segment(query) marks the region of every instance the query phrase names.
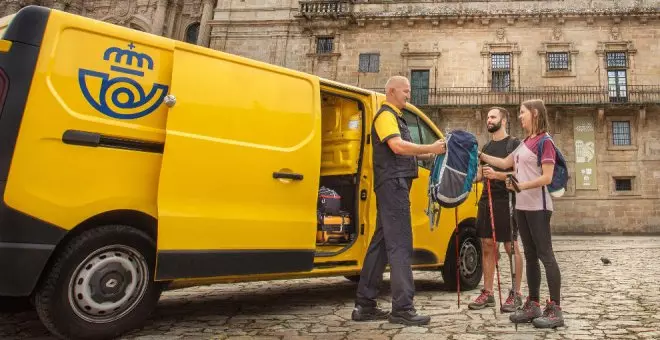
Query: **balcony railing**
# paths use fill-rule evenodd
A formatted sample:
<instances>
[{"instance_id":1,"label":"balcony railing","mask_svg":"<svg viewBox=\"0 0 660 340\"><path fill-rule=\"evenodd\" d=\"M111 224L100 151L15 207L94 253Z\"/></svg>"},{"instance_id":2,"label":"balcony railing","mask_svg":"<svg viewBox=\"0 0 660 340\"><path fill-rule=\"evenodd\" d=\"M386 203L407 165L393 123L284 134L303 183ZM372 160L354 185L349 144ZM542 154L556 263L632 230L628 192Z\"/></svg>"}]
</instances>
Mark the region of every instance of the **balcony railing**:
<instances>
[{"instance_id":1,"label":"balcony railing","mask_svg":"<svg viewBox=\"0 0 660 340\"><path fill-rule=\"evenodd\" d=\"M345 1L333 0L314 0L310 1L299 1L300 9L300 15L308 18L313 17L336 17L350 14L352 10L351 5L351 1L343 0Z\"/></svg>"},{"instance_id":2,"label":"balcony railing","mask_svg":"<svg viewBox=\"0 0 660 340\"><path fill-rule=\"evenodd\" d=\"M581 86L553 87L527 87L496 91L488 87L463 87L441 88L411 88L411 103L420 106L465 106L500 105L518 105L522 102L529 99L542 99L547 105L586 105L655 104L660 103L660 85L630 85L617 87ZM384 93L384 89L371 89L376 91Z\"/></svg>"}]
</instances>

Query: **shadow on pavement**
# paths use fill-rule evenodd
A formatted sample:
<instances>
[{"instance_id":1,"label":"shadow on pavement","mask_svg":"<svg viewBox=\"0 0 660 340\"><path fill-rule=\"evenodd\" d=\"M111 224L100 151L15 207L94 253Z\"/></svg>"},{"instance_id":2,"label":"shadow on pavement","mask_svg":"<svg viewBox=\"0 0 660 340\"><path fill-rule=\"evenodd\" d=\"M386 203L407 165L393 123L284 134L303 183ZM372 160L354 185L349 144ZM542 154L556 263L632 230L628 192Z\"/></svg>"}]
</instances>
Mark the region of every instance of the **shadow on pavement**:
<instances>
[{"instance_id":1,"label":"shadow on pavement","mask_svg":"<svg viewBox=\"0 0 660 340\"><path fill-rule=\"evenodd\" d=\"M231 317L239 315L248 317L264 314L291 315L302 315L302 310L309 311L310 306L317 305L322 308L335 308L352 305L358 285L349 281L339 282L332 277L326 282L309 282L285 281L218 285L218 289L207 287L203 289L175 290L164 293L156 309L142 329L131 332L126 336L137 336L145 330L153 330L164 324L175 324L183 322L190 322L207 317ZM36 313L29 302L16 300L13 304L3 304L0 308L0 339L54 339L40 322ZM417 280L415 284L417 292L426 291L447 291L442 281L430 280ZM390 289L390 280L383 280L380 297L389 301ZM244 328L239 323L228 327ZM176 294L186 294L178 299Z\"/></svg>"}]
</instances>

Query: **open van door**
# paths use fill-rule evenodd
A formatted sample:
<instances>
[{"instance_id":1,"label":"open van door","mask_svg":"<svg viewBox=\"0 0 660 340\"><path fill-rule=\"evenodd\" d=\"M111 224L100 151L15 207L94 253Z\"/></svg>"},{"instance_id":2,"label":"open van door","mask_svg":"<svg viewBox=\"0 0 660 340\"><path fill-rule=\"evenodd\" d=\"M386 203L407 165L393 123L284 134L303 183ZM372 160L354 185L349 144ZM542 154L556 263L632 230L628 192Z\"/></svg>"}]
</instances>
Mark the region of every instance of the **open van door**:
<instances>
[{"instance_id":1,"label":"open van door","mask_svg":"<svg viewBox=\"0 0 660 340\"><path fill-rule=\"evenodd\" d=\"M159 212L157 280L165 279L309 271L313 269L316 229L316 208L319 184L321 145L321 122L319 81L316 77L177 42L174 53L170 103L164 152L159 183L158 208Z\"/></svg>"}]
</instances>

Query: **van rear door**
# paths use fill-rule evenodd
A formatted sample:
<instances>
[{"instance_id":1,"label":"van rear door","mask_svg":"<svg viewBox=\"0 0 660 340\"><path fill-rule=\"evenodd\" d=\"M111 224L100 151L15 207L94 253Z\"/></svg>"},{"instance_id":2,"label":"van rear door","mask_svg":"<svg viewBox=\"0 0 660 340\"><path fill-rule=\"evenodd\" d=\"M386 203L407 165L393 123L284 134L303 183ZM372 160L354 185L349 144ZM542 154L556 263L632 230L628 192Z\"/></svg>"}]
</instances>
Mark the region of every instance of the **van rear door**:
<instances>
[{"instance_id":1,"label":"van rear door","mask_svg":"<svg viewBox=\"0 0 660 340\"><path fill-rule=\"evenodd\" d=\"M316 227L316 206L319 183L321 144L320 92L318 78L183 43L177 43L174 55L171 93L175 101L169 112L165 145L160 178L158 204L159 214L157 279L165 279L308 271L313 268Z\"/></svg>"}]
</instances>

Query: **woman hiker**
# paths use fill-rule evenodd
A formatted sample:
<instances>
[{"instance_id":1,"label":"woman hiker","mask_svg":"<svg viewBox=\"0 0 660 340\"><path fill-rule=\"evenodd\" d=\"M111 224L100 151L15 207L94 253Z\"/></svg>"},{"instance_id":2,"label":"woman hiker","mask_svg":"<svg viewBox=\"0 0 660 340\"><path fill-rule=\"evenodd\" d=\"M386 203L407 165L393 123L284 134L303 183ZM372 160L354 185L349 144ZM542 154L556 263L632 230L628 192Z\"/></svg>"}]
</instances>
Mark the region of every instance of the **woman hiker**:
<instances>
[{"instance_id":1,"label":"woman hiker","mask_svg":"<svg viewBox=\"0 0 660 340\"><path fill-rule=\"evenodd\" d=\"M537 153L539 140L547 133L549 125L546 108L542 100L535 99L523 102L520 108L519 119L526 136L520 146L506 158L499 158L480 153L479 158L486 163L501 168L514 167L516 183L512 183L510 176L506 181L507 189L512 190L517 184L516 203L515 207L520 235L523 245L526 262L527 280L529 294L523 307L510 316L510 320L515 323L532 322L536 328L552 328L565 325L560 304L561 275L552 247L550 221L553 209L553 203L550 195L543 187L551 183L556 157L552 141L547 140L542 147L541 168L537 164ZM541 276L539 260L544 264L550 296L543 313L539 307Z\"/></svg>"}]
</instances>

